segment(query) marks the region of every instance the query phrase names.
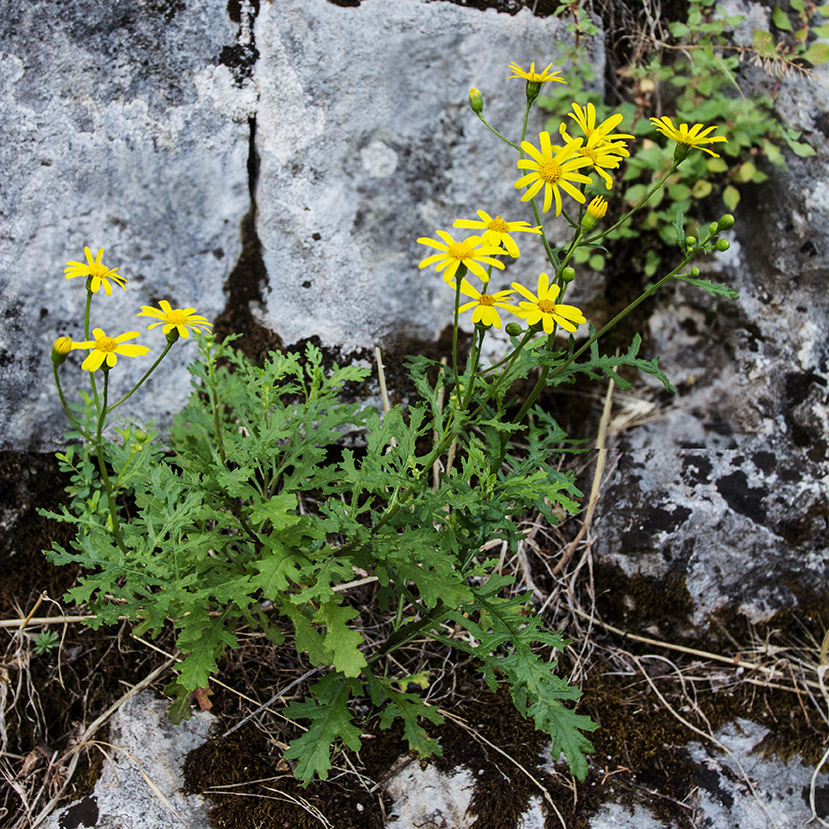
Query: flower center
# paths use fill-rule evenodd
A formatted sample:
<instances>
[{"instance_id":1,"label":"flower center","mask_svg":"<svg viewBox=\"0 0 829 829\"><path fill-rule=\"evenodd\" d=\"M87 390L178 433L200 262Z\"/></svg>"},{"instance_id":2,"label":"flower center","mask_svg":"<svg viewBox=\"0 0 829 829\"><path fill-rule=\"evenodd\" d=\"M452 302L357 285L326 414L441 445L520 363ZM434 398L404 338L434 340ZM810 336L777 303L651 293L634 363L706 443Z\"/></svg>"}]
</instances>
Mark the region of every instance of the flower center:
<instances>
[{"instance_id":1,"label":"flower center","mask_svg":"<svg viewBox=\"0 0 829 829\"><path fill-rule=\"evenodd\" d=\"M97 263L93 262L89 267L89 272L91 276L97 278L101 278L105 277L110 273L110 269L101 263Z\"/></svg>"},{"instance_id":2,"label":"flower center","mask_svg":"<svg viewBox=\"0 0 829 829\"><path fill-rule=\"evenodd\" d=\"M507 223L499 216L498 216L488 224L488 230L499 233L503 233L508 230Z\"/></svg>"},{"instance_id":3,"label":"flower center","mask_svg":"<svg viewBox=\"0 0 829 829\"><path fill-rule=\"evenodd\" d=\"M447 255L451 258L461 261L471 256L473 250L472 245L465 242L450 244L447 250Z\"/></svg>"},{"instance_id":4,"label":"flower center","mask_svg":"<svg viewBox=\"0 0 829 829\"><path fill-rule=\"evenodd\" d=\"M539 176L547 183L553 184L557 182L562 172L561 167L550 160L545 160L539 163Z\"/></svg>"},{"instance_id":5,"label":"flower center","mask_svg":"<svg viewBox=\"0 0 829 829\"><path fill-rule=\"evenodd\" d=\"M495 300L493 296L484 293L480 295L478 302L480 306L481 305L491 307L495 305Z\"/></svg>"},{"instance_id":6,"label":"flower center","mask_svg":"<svg viewBox=\"0 0 829 829\"><path fill-rule=\"evenodd\" d=\"M104 336L97 340L95 349L108 353L114 352L117 346L115 339Z\"/></svg>"},{"instance_id":7,"label":"flower center","mask_svg":"<svg viewBox=\"0 0 829 829\"><path fill-rule=\"evenodd\" d=\"M583 147L578 150L580 156L589 158L594 165L598 164L597 163L597 154L595 149L587 147Z\"/></svg>"},{"instance_id":8,"label":"flower center","mask_svg":"<svg viewBox=\"0 0 829 829\"><path fill-rule=\"evenodd\" d=\"M555 304L551 301L547 299L540 299L537 304L538 308L545 314L550 314L552 315L555 311Z\"/></svg>"},{"instance_id":9,"label":"flower center","mask_svg":"<svg viewBox=\"0 0 829 829\"><path fill-rule=\"evenodd\" d=\"M187 319L187 315L181 310L172 310L166 314L167 322L176 325L181 325L186 323Z\"/></svg>"}]
</instances>

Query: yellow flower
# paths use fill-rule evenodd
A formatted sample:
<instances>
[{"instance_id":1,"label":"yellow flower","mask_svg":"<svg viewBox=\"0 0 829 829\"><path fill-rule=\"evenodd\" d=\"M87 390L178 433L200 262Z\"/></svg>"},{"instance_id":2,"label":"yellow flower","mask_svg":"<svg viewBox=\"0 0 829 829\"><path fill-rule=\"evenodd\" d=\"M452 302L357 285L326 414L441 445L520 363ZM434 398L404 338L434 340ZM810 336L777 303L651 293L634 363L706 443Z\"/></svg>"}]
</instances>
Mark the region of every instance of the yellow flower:
<instances>
[{"instance_id":1,"label":"yellow flower","mask_svg":"<svg viewBox=\"0 0 829 829\"><path fill-rule=\"evenodd\" d=\"M521 147L531 158L518 160L517 164L518 168L530 171L514 183L516 188L529 187L521 200L526 201L534 197L543 187L544 193L543 212L548 211L555 197L556 217L561 213L562 207L560 188L577 201L584 203L586 199L583 193L573 186L573 182L589 184L590 178L577 172L580 168L591 165L591 159L577 155L581 145L581 139L572 142L561 148L552 146L549 133L545 131L539 134L540 150L527 141L522 142Z\"/></svg>"},{"instance_id":2,"label":"yellow flower","mask_svg":"<svg viewBox=\"0 0 829 829\"><path fill-rule=\"evenodd\" d=\"M522 317L530 326L542 322L545 333L549 335L553 333L556 323L569 332L575 332L577 325L585 323L586 319L580 310L574 306L565 304L556 304L555 301L561 291L557 284L550 284L549 278L546 273L541 273L538 280L537 291L537 296L532 294L528 289L518 283L512 283L512 287L528 300L512 311Z\"/></svg>"},{"instance_id":3,"label":"yellow flower","mask_svg":"<svg viewBox=\"0 0 829 829\"><path fill-rule=\"evenodd\" d=\"M576 103L572 103L573 112L566 114L578 124L584 134L585 138L590 138L597 133L603 136L605 141L616 141L635 138L632 134L626 134L622 133L612 134L612 130L618 126L624 118L622 114L614 114L597 126L596 121L596 111L594 105L589 103L583 108ZM571 140L566 135L566 127L563 123L560 130L565 140Z\"/></svg>"},{"instance_id":4,"label":"yellow flower","mask_svg":"<svg viewBox=\"0 0 829 829\"><path fill-rule=\"evenodd\" d=\"M601 196L596 196L588 205L585 214L582 219L582 226L584 230L588 231L593 229L599 220L603 218L606 214L608 206L607 201Z\"/></svg>"},{"instance_id":5,"label":"yellow flower","mask_svg":"<svg viewBox=\"0 0 829 829\"><path fill-rule=\"evenodd\" d=\"M148 331L159 325L163 325L163 334L168 335L174 328L182 338L189 338L188 326L200 332L203 326L212 327L212 324L208 323L205 317L195 313L196 308L173 309L167 300L161 300L159 304L160 310L150 306L142 306L140 312L136 315L139 317L144 316L156 318L160 321L148 325Z\"/></svg>"},{"instance_id":6,"label":"yellow flower","mask_svg":"<svg viewBox=\"0 0 829 829\"><path fill-rule=\"evenodd\" d=\"M448 282L454 277L460 265L464 265L467 269L479 277L485 284L489 279L489 275L483 264L501 269L505 268L503 264L492 256L505 253L500 247L484 244L479 236L471 236L459 242L455 241L451 235L444 231L436 230L437 234L443 242L425 237L418 238L417 242L441 251L424 259L419 264L419 269L435 265L438 272L445 269L444 280Z\"/></svg>"},{"instance_id":7,"label":"yellow flower","mask_svg":"<svg viewBox=\"0 0 829 829\"><path fill-rule=\"evenodd\" d=\"M51 353L51 360L55 366L61 365L66 359L73 347L72 339L68 336L62 336L55 340Z\"/></svg>"},{"instance_id":8,"label":"yellow flower","mask_svg":"<svg viewBox=\"0 0 829 829\"><path fill-rule=\"evenodd\" d=\"M464 278L460 286L461 293L473 299L473 301L460 306L458 310L462 313L474 307L472 318L473 324L481 324L488 327L494 326L500 329L502 324L497 308L513 309L511 305L506 301L512 294L513 290L502 290L493 294L481 293ZM450 282L453 288L457 287L457 282Z\"/></svg>"},{"instance_id":9,"label":"yellow flower","mask_svg":"<svg viewBox=\"0 0 829 829\"><path fill-rule=\"evenodd\" d=\"M542 72L536 72L534 62L532 62L529 70L525 71L516 63L509 63L509 68L514 74L507 76L507 79L516 78L522 78L531 83L536 83L540 84L544 82L550 81L566 83L564 79L556 76L560 75L561 70L550 70L553 65L551 62Z\"/></svg>"},{"instance_id":10,"label":"yellow flower","mask_svg":"<svg viewBox=\"0 0 829 829\"><path fill-rule=\"evenodd\" d=\"M722 136L711 136L710 133L718 127L714 126L703 129L703 124L696 124L691 128L686 124L681 124L676 129L669 117L665 116L659 118L650 118L651 122L660 133L678 143L675 152L675 159L680 161L686 157L691 148L697 148L718 159L720 156L702 145L711 144L717 142L727 142L726 138Z\"/></svg>"},{"instance_id":11,"label":"yellow flower","mask_svg":"<svg viewBox=\"0 0 829 829\"><path fill-rule=\"evenodd\" d=\"M600 132L595 132L587 139L587 143L579 148L578 154L583 157L589 159L591 166L603 179L608 189L612 188L613 182L611 177L605 170L610 169L616 169L624 157L628 157L629 153L624 142L616 142L612 143L605 140Z\"/></svg>"},{"instance_id":12,"label":"yellow flower","mask_svg":"<svg viewBox=\"0 0 829 829\"><path fill-rule=\"evenodd\" d=\"M117 269L109 269L102 263L103 249L99 249L97 256L93 259L90 248L85 246L84 251L87 261L86 263L71 260L66 263L65 272L65 278L69 279L80 276L90 276L89 290L96 294L102 285L108 297L113 293L109 280L113 281L125 290L126 286L126 279L120 275L116 273Z\"/></svg>"},{"instance_id":13,"label":"yellow flower","mask_svg":"<svg viewBox=\"0 0 829 829\"><path fill-rule=\"evenodd\" d=\"M541 227L531 227L527 221L506 222L500 215L494 218L482 210L477 210L480 221L472 220L456 220L453 226L459 228L485 230L481 237L481 244L502 245L512 258L517 258L519 254L519 249L516 243L509 234L519 232L529 232L541 234Z\"/></svg>"},{"instance_id":14,"label":"yellow flower","mask_svg":"<svg viewBox=\"0 0 829 829\"><path fill-rule=\"evenodd\" d=\"M123 344L128 340L140 336L140 332L128 332L113 338L106 336L103 330L99 328L94 328L92 333L95 340L76 343L72 345L72 349L92 349L81 365L83 370L94 371L101 367L105 361L108 368L114 367L117 362L117 355L132 357L141 356L151 351L148 347L135 344Z\"/></svg>"}]
</instances>

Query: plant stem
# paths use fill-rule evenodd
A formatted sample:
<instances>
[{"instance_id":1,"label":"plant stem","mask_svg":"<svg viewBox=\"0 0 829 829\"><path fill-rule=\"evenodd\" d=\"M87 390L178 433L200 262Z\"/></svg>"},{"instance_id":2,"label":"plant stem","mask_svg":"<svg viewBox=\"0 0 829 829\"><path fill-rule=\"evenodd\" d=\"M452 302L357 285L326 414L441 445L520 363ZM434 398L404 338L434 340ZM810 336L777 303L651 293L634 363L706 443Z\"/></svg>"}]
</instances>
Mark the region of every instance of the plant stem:
<instances>
[{"instance_id":1,"label":"plant stem","mask_svg":"<svg viewBox=\"0 0 829 829\"><path fill-rule=\"evenodd\" d=\"M128 551L122 537L112 486L106 467L103 449L103 442L102 433L107 411L106 403L108 392L109 368L104 366L104 380L102 394L102 406L100 407L95 438L96 451L100 473L106 490L109 510L112 526L112 532L118 546L124 555L128 555Z\"/></svg>"},{"instance_id":2,"label":"plant stem","mask_svg":"<svg viewBox=\"0 0 829 829\"><path fill-rule=\"evenodd\" d=\"M164 358L171 348L173 343L168 342L163 352L132 389L132 390L114 404L108 408L108 412L112 411L123 403L137 391L153 372Z\"/></svg>"}]
</instances>

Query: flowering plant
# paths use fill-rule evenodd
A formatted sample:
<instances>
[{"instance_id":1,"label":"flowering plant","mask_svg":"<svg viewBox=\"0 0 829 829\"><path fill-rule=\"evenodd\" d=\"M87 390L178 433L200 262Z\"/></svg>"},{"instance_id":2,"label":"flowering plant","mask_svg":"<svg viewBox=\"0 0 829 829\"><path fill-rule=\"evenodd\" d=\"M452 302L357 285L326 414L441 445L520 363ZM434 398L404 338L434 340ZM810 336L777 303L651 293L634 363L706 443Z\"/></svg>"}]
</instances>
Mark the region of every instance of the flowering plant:
<instances>
[{"instance_id":1,"label":"flowering plant","mask_svg":"<svg viewBox=\"0 0 829 829\"><path fill-rule=\"evenodd\" d=\"M81 444L58 456L72 476L70 507L51 516L78 526L71 550L57 545L48 553L56 563L81 563L86 571L68 597L89 604L95 626L125 617L138 623L137 632L158 635L172 619L181 659L167 691L174 699L171 718L188 717L192 699L202 700L225 649L239 647L239 626L261 631L276 645L288 638L311 669L278 696L315 676L303 700L291 702L282 712L290 720L307 722L284 754L301 780L328 776L334 746L361 747L352 699L366 697L381 729L400 719L410 749L423 756L441 751L433 730L444 718L429 700L429 677L407 657L416 642L460 651L472 657L488 687L506 686L518 711L551 737L554 760L563 754L576 777L585 778L593 721L569 707L581 693L558 674L555 656L569 644L561 634L547 630L529 595L518 594L490 550L514 551L522 536L513 519L535 509L550 522L579 510L574 475L552 462L568 445L567 436L537 402L542 391L584 375L630 387L617 370L627 366L653 375L673 391L657 360L640 357L638 335L624 354L601 355L598 339L669 279L684 279L716 295L733 296L729 288L699 279L691 259L729 244L718 235L734 224L728 214L697 235L686 235L681 212L675 219L680 262L599 330L565 296L576 275L573 256L580 248L598 246L610 230L630 220L651 193L604 230L609 200L592 192L597 177L605 188L630 152L617 115L597 124L594 109L573 104L568 123L531 141L526 136L528 116L544 82L565 82L556 72L511 65L512 77L526 80L523 130L513 143L484 119L482 93L472 90L469 105L485 126L516 150L518 200L503 213L478 210L478 219L458 219L453 227L475 233L459 240L442 228L417 240L430 250L419 268L435 268L455 295L451 364L411 356L408 366L418 399L379 412L340 400L345 383L365 380L369 371L355 366L324 368L320 349L272 354L262 367L249 364L232 349L233 336L220 343L200 330L210 325L191 308L175 310L166 302L142 309L167 336L167 347L135 387L114 404L108 403L109 377L119 356L138 357L147 348L130 343L137 331L109 337L98 327L89 335L90 300L100 287L126 283L87 250L87 263L68 263L67 276L88 276L84 342L60 338L52 350L58 389ZM194 391L163 446L143 430L126 425L110 440L102 430L109 414L139 387L178 340L192 331L201 355L190 367ZM549 263L544 272L491 291L493 272L505 271L505 258L522 265L516 233L541 243ZM84 349L92 390L79 411L66 405L58 371L73 349ZM657 126L677 145L674 167L694 149L719 140L703 129L661 120ZM483 343L493 328L509 334L508 353L492 365L483 365ZM553 209L570 228L570 242L553 246L541 219ZM460 316L470 311L475 334L465 361L459 349ZM362 434L363 448L332 451L345 432ZM361 614L376 605L385 615L379 625L360 625ZM534 224L512 215L522 203L529 203ZM519 383L532 377L534 384L523 400L514 398Z\"/></svg>"}]
</instances>

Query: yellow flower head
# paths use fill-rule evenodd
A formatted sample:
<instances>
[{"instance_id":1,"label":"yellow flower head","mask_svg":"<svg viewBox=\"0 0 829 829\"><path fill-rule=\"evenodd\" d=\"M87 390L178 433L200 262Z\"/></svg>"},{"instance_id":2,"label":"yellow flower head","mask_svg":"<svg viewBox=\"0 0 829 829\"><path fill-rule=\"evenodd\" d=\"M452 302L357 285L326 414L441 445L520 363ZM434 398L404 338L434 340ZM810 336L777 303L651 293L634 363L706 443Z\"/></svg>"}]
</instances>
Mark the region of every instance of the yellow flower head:
<instances>
[{"instance_id":1,"label":"yellow flower head","mask_svg":"<svg viewBox=\"0 0 829 829\"><path fill-rule=\"evenodd\" d=\"M87 261L86 263L75 261L67 261L65 269L65 278L69 279L80 276L90 277L89 290L96 294L102 285L108 297L113 293L109 280L113 281L125 290L126 286L126 279L120 275L116 273L117 269L109 269L102 263L103 249L99 249L94 260L89 247L85 247L84 251Z\"/></svg>"},{"instance_id":2,"label":"yellow flower head","mask_svg":"<svg viewBox=\"0 0 829 829\"><path fill-rule=\"evenodd\" d=\"M718 127L714 126L703 129L703 124L696 124L691 128L686 124L681 124L676 129L669 117L665 116L659 118L650 118L651 122L659 132L676 142L675 158L678 162L686 157L691 148L697 148L716 158L720 158L718 154L708 149L702 145L728 141L725 137L709 135Z\"/></svg>"},{"instance_id":3,"label":"yellow flower head","mask_svg":"<svg viewBox=\"0 0 829 829\"><path fill-rule=\"evenodd\" d=\"M592 164L591 159L578 154L582 143L581 139L572 142L561 148L552 146L549 133L545 131L539 134L540 150L527 141L522 142L521 147L531 158L517 161L518 168L529 171L514 184L516 188L528 187L521 200L526 201L534 197L543 187L544 191L543 212L549 210L554 197L556 205L556 217L561 213L562 207L560 188L580 203L585 203L585 196L572 183L590 184L590 178L575 171Z\"/></svg>"},{"instance_id":4,"label":"yellow flower head","mask_svg":"<svg viewBox=\"0 0 829 829\"><path fill-rule=\"evenodd\" d=\"M582 225L583 229L588 231L593 229L599 221L606 215L608 204L604 197L597 195L588 205L584 216L582 219Z\"/></svg>"},{"instance_id":5,"label":"yellow flower head","mask_svg":"<svg viewBox=\"0 0 829 829\"><path fill-rule=\"evenodd\" d=\"M589 159L591 167L602 177L608 189L612 188L613 182L611 177L605 170L610 169L617 169L622 159L629 156L625 142L607 142L601 133L595 131L578 150L578 154L583 157Z\"/></svg>"},{"instance_id":6,"label":"yellow flower head","mask_svg":"<svg viewBox=\"0 0 829 829\"><path fill-rule=\"evenodd\" d=\"M487 265L503 269L503 263L491 257L506 252L499 247L484 243L479 236L471 236L457 243L451 235L444 231L438 229L436 233L442 241L424 237L418 238L417 242L441 251L422 260L419 264L420 269L435 265L438 272L444 270L444 280L450 282L462 264L485 283L489 281L489 273L482 265Z\"/></svg>"},{"instance_id":7,"label":"yellow flower head","mask_svg":"<svg viewBox=\"0 0 829 829\"><path fill-rule=\"evenodd\" d=\"M509 68L514 74L507 76L507 79L516 78L522 78L531 83L535 83L539 84L549 81L567 83L564 79L558 76L562 70L550 70L553 65L551 62L543 71L536 72L534 62L532 62L529 70L525 71L516 63L509 63Z\"/></svg>"},{"instance_id":8,"label":"yellow flower head","mask_svg":"<svg viewBox=\"0 0 829 829\"><path fill-rule=\"evenodd\" d=\"M163 324L163 332L166 336L175 329L180 337L189 338L189 326L200 333L203 327L212 327L212 324L208 323L205 317L195 313L196 308L174 309L166 299L159 302L160 309L149 306L142 306L137 316L153 317L160 320L149 325L148 330Z\"/></svg>"},{"instance_id":9,"label":"yellow flower head","mask_svg":"<svg viewBox=\"0 0 829 829\"><path fill-rule=\"evenodd\" d=\"M61 365L66 359L73 347L72 339L67 336L62 336L55 340L51 353L51 360L55 366Z\"/></svg>"},{"instance_id":10,"label":"yellow flower head","mask_svg":"<svg viewBox=\"0 0 829 829\"><path fill-rule=\"evenodd\" d=\"M507 222L499 215L494 218L485 211L477 210L480 221L474 220L456 220L453 226L458 228L484 230L481 236L481 244L502 245L512 258L517 258L520 252L516 243L509 234L519 232L528 232L541 234L541 227L531 227L527 221L521 221Z\"/></svg>"},{"instance_id":11,"label":"yellow flower head","mask_svg":"<svg viewBox=\"0 0 829 829\"><path fill-rule=\"evenodd\" d=\"M547 273L541 273L538 280L537 291L537 296L532 294L528 289L518 283L512 283L512 287L527 299L520 303L519 307L509 309L524 319L531 326L541 322L545 333L549 335L553 333L556 323L570 333L576 332L577 325L587 322L580 310L574 306L565 304L556 304L555 301L561 291L557 284L551 284Z\"/></svg>"},{"instance_id":12,"label":"yellow flower head","mask_svg":"<svg viewBox=\"0 0 829 829\"><path fill-rule=\"evenodd\" d=\"M595 106L589 102L584 108L573 102L572 106L573 112L567 113L578 125L586 138L590 138L597 133L601 135L605 141L619 141L625 139L633 139L634 135L621 133L613 134L612 131L623 121L623 116L617 113L611 116L600 124L596 124L596 113ZM563 123L560 130L566 141L570 139L566 135L566 127Z\"/></svg>"},{"instance_id":13,"label":"yellow flower head","mask_svg":"<svg viewBox=\"0 0 829 829\"><path fill-rule=\"evenodd\" d=\"M502 323L497 310L500 306L511 311L512 307L506 300L513 294L513 290L503 290L491 294L481 293L464 278L460 286L461 293L473 299L473 301L460 306L458 310L462 313L474 307L472 318L473 324L479 324L489 327L501 328ZM457 282L451 282L452 288L457 288Z\"/></svg>"},{"instance_id":14,"label":"yellow flower head","mask_svg":"<svg viewBox=\"0 0 829 829\"><path fill-rule=\"evenodd\" d=\"M101 367L105 361L108 368L114 367L117 362L117 355L132 357L141 356L151 351L148 347L135 344L123 344L128 340L138 337L141 333L135 331L122 334L114 338L106 336L103 330L99 328L95 328L92 333L95 340L76 343L72 345L72 349L92 349L81 365L83 370L94 371Z\"/></svg>"}]
</instances>

